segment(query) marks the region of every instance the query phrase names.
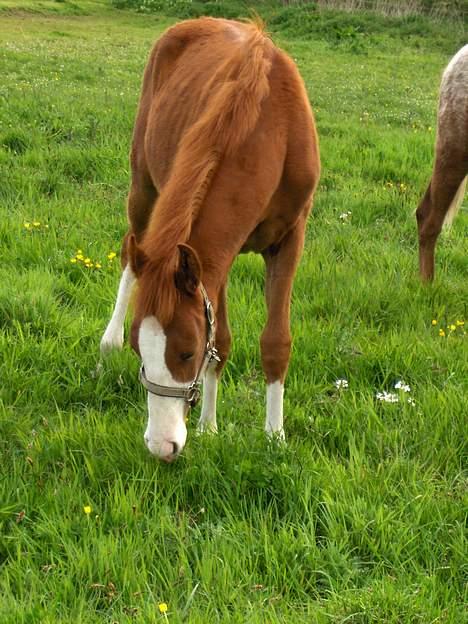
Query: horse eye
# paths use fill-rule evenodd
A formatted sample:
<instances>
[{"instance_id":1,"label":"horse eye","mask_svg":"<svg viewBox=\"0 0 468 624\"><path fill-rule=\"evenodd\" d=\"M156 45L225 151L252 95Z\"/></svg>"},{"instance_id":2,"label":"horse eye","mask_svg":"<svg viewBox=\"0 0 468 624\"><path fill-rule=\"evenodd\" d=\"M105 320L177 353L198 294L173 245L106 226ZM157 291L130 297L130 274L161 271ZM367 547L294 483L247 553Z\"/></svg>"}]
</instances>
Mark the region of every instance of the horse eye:
<instances>
[{"instance_id":1,"label":"horse eye","mask_svg":"<svg viewBox=\"0 0 468 624\"><path fill-rule=\"evenodd\" d=\"M185 361L189 360L193 358L194 354L190 352L184 352L180 354L180 359L184 361Z\"/></svg>"}]
</instances>

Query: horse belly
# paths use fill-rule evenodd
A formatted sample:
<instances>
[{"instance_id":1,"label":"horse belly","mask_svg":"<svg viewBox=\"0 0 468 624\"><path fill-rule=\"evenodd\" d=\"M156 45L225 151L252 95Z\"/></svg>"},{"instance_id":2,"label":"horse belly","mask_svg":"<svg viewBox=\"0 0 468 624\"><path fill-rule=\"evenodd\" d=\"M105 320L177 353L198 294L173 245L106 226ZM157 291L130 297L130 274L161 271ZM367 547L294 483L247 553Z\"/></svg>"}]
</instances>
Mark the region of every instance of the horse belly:
<instances>
[{"instance_id":1,"label":"horse belly","mask_svg":"<svg viewBox=\"0 0 468 624\"><path fill-rule=\"evenodd\" d=\"M295 219L291 222L283 217L276 217L270 218L260 223L249 236L241 249L240 253L254 252L261 253L274 246L280 243L283 238L294 224L297 218L297 214Z\"/></svg>"}]
</instances>

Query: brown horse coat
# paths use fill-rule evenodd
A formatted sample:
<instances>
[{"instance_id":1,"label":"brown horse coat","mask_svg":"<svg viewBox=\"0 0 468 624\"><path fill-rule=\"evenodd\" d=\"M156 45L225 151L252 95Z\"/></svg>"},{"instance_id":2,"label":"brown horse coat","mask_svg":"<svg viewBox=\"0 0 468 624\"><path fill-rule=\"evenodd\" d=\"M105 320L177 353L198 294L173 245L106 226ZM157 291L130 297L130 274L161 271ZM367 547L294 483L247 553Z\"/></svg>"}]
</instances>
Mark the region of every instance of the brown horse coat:
<instances>
[{"instance_id":1,"label":"brown horse coat","mask_svg":"<svg viewBox=\"0 0 468 624\"><path fill-rule=\"evenodd\" d=\"M202 360L206 333L200 282L205 287L217 315L216 345L221 359L217 367L218 376L229 353L230 339L226 305L226 283L231 264L240 252L253 251L263 254L267 267L266 288L268 320L261 339L262 361L267 383L282 386L267 399L267 430L282 432L282 389L290 355L289 305L294 275L303 247L305 225L320 172L317 134L305 89L294 62L273 44L258 25L208 18L180 23L167 31L155 45L146 68L131 152L132 180L128 201L129 228L121 251L124 270L115 311L102 342L103 349L121 342L121 319L134 278L139 282L131 341L138 352L150 339L142 336L142 321L154 317L164 338L164 358L151 375L157 379L161 365L178 385L193 380ZM146 438L151 451L167 459L176 454L184 444L165 433L153 434L149 421ZM216 428L214 406L204 405L200 427ZM168 403L153 397L161 408L154 408L154 419L161 418Z\"/></svg>"}]
</instances>

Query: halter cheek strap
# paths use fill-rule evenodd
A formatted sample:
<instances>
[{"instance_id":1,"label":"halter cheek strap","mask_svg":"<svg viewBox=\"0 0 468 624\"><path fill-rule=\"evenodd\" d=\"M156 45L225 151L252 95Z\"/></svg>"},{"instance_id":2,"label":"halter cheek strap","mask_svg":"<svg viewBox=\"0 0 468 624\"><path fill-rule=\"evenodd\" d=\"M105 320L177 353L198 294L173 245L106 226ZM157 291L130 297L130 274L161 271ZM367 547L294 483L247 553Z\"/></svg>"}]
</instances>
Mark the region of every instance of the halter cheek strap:
<instances>
[{"instance_id":1,"label":"halter cheek strap","mask_svg":"<svg viewBox=\"0 0 468 624\"><path fill-rule=\"evenodd\" d=\"M207 322L207 342L204 357L197 374L195 378L188 387L174 387L159 385L148 380L146 376L143 364L140 369L139 380L149 393L159 396L184 399L188 403L190 407L194 407L198 402L201 396L201 387L202 379L209 364L215 361L220 361L215 344L215 317L213 307L205 289L201 283L200 288L204 300L205 314Z\"/></svg>"}]
</instances>

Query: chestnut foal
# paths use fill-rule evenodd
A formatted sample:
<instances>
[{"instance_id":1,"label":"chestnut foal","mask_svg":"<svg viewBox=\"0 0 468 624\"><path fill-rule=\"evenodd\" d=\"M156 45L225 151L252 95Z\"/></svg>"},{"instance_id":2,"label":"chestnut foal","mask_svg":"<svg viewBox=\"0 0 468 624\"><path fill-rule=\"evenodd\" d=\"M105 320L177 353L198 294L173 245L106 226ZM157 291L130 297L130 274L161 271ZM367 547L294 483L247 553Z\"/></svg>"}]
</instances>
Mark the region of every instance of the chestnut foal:
<instances>
[{"instance_id":1,"label":"chestnut foal","mask_svg":"<svg viewBox=\"0 0 468 624\"><path fill-rule=\"evenodd\" d=\"M268 319L261 338L262 363L267 382L265 430L283 437L283 387L290 355L290 301L294 274L303 249L305 225L320 172L317 132L305 89L294 62L272 43L257 24L206 18L183 22L169 29L154 46L145 71L131 154L132 179L128 202L129 229L122 246L123 271L113 314L101 342L101 351L122 346L124 319L133 284L138 283L130 342L142 359L140 378L148 393L148 422L144 438L149 451L165 461L172 461L185 445L187 433L185 422L187 411L199 398L199 385L204 379L204 392L199 429L216 431L216 399L218 378L227 359L231 341L226 304L227 275L235 258L240 252L261 252L266 264L266 295Z\"/></svg>"},{"instance_id":2,"label":"chestnut foal","mask_svg":"<svg viewBox=\"0 0 468 624\"><path fill-rule=\"evenodd\" d=\"M433 175L425 194L416 212L418 226L420 275L424 281L432 280L434 275L434 254L436 242L444 222L450 224L462 203L466 186L468 171L468 45L465 45L452 59L444 72L441 83L438 116L438 124Z\"/></svg>"}]
</instances>

